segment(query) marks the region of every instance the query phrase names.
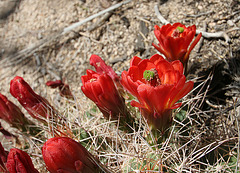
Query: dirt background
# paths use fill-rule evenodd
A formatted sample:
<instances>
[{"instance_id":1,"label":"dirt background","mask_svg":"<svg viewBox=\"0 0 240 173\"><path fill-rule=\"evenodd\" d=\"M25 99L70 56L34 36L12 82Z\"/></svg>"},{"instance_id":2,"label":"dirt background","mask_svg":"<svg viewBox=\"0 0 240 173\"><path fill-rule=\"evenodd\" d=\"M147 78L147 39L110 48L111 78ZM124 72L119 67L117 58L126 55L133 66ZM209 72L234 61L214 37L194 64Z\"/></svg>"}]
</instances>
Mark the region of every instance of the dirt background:
<instances>
[{"instance_id":1,"label":"dirt background","mask_svg":"<svg viewBox=\"0 0 240 173\"><path fill-rule=\"evenodd\" d=\"M195 47L190 56L190 74L189 78L196 77L198 71L210 69L212 65L218 62L231 62L231 66L228 67L228 73L231 77L231 81L226 85L235 87L235 90L229 90L231 99L239 99L239 94L240 78L239 62L240 44L240 30L227 31L240 26L240 4L238 0L150 0L134 0L116 9L87 22L82 25L63 35L59 36L63 29L92 15L104 10L113 5L124 1L108 0L40 0L0 0L0 92L9 97L10 100L18 104L14 98L9 94L9 82L17 75L23 77L37 93L47 98L56 105L59 98L58 92L46 87L45 83L49 80L64 79L70 86L74 95L81 101L83 97L80 89L81 85L81 77L90 66L89 59L92 54L96 54L100 56L120 74L123 70L127 70L129 66L129 60L134 56L139 56L142 58L149 58L158 51L153 48L152 43L158 43L153 33L154 25L163 25L157 17L154 10L154 6L157 5L159 10L165 19L172 23L179 22L188 26L195 24L198 30L214 33L222 31L226 32L230 39L228 43L222 38L203 38L203 42ZM215 102L212 104L219 104Z\"/></svg>"}]
</instances>

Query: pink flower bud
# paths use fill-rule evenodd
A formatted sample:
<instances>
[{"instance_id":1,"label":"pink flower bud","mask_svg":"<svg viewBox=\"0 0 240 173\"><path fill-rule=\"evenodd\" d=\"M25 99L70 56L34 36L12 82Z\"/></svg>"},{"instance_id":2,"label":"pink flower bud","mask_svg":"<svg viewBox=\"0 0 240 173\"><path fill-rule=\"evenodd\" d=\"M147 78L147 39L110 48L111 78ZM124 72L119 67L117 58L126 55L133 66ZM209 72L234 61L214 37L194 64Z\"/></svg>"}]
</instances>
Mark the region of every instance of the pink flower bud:
<instances>
[{"instance_id":1,"label":"pink flower bud","mask_svg":"<svg viewBox=\"0 0 240 173\"><path fill-rule=\"evenodd\" d=\"M14 127L18 127L24 125L27 121L24 115L21 111L18 106L17 106L13 103L7 99L8 98L1 94L0 95L0 119L2 119Z\"/></svg>"},{"instance_id":2,"label":"pink flower bud","mask_svg":"<svg viewBox=\"0 0 240 173\"><path fill-rule=\"evenodd\" d=\"M49 172L54 173L67 172L76 173L80 173L84 172L89 173L97 173L101 170L100 169L95 162L92 155L79 143L70 138L64 137L55 137L50 139L43 145L42 152L43 158Z\"/></svg>"},{"instance_id":3,"label":"pink flower bud","mask_svg":"<svg viewBox=\"0 0 240 173\"><path fill-rule=\"evenodd\" d=\"M30 157L27 153L21 150L14 148L12 148L9 153L7 159L7 161L6 166L9 172L10 173L39 173L34 167L34 166Z\"/></svg>"},{"instance_id":4,"label":"pink flower bud","mask_svg":"<svg viewBox=\"0 0 240 173\"><path fill-rule=\"evenodd\" d=\"M20 103L28 112L33 118L44 121L45 118L52 118L53 114L53 112L55 112L54 108L50 105L48 101L39 95L36 94L28 84L22 77L16 76L10 83L10 93L16 98L17 98Z\"/></svg>"}]
</instances>

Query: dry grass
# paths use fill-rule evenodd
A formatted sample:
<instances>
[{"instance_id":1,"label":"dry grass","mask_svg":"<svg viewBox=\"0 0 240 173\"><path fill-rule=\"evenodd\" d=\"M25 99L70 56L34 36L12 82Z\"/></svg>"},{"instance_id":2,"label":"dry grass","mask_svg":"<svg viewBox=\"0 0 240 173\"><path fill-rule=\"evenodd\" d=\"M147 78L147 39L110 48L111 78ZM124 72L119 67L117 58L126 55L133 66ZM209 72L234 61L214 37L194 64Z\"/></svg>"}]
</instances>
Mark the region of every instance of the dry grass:
<instances>
[{"instance_id":1,"label":"dry grass","mask_svg":"<svg viewBox=\"0 0 240 173\"><path fill-rule=\"evenodd\" d=\"M175 111L173 125L169 131L169 136L158 144L149 133L149 128L136 109L130 108L133 114L138 114L137 124L140 124L138 128L133 127L131 132L124 132L118 129L118 122L105 120L94 104L84 97L81 93L76 93L74 101L63 98L59 98L57 102L58 93L54 93L50 95L50 101L55 102L55 107L59 111L58 118L59 121L49 121L49 126L37 125L42 130L38 136L25 135L19 134L25 140L22 143L21 148L26 150L31 156L37 168L42 172L46 172L41 155L41 148L46 139L56 136L67 136L78 141L86 147L96 158L100 159L104 166L113 172L222 172L236 172L240 169L237 160L239 160L239 113L236 109L238 105L231 105L230 110L226 111L227 109L220 106L214 109L206 110L202 109L204 102L206 105L207 92L204 88L209 88L208 81L212 79L212 74L206 80L194 79L199 83L188 96L183 99L183 106Z\"/></svg>"}]
</instances>

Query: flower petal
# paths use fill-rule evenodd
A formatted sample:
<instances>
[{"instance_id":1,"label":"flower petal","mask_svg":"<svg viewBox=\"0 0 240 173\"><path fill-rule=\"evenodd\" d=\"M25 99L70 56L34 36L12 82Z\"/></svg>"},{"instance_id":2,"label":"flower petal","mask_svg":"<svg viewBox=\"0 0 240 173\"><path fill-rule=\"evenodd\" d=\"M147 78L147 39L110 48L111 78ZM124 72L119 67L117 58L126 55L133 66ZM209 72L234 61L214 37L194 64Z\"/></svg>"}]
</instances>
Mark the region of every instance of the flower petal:
<instances>
[{"instance_id":1,"label":"flower petal","mask_svg":"<svg viewBox=\"0 0 240 173\"><path fill-rule=\"evenodd\" d=\"M183 61L188 61L189 56L192 50L196 45L199 41L202 35L202 33L198 34L198 35L192 43L189 48L185 56L184 57Z\"/></svg>"},{"instance_id":2,"label":"flower petal","mask_svg":"<svg viewBox=\"0 0 240 173\"><path fill-rule=\"evenodd\" d=\"M130 66L132 67L133 66L137 66L138 65L141 60L142 62L142 59L136 56L134 56L130 61Z\"/></svg>"},{"instance_id":3,"label":"flower petal","mask_svg":"<svg viewBox=\"0 0 240 173\"><path fill-rule=\"evenodd\" d=\"M156 54L152 56L149 60L156 65L156 63L157 65L159 61L160 61L165 59L160 55L158 54Z\"/></svg>"},{"instance_id":4,"label":"flower petal","mask_svg":"<svg viewBox=\"0 0 240 173\"><path fill-rule=\"evenodd\" d=\"M183 74L184 68L183 69L183 65L179 60L175 60L177 61L174 61L171 63L174 69L174 70L179 71L180 74Z\"/></svg>"},{"instance_id":5,"label":"flower petal","mask_svg":"<svg viewBox=\"0 0 240 173\"><path fill-rule=\"evenodd\" d=\"M104 73L109 75L113 80L117 82L119 81L119 77L112 68L113 67L111 67L107 65L106 64L102 59L102 58L97 55L95 55L93 54L90 58L90 65L94 66L97 73L101 74L105 74Z\"/></svg>"}]
</instances>

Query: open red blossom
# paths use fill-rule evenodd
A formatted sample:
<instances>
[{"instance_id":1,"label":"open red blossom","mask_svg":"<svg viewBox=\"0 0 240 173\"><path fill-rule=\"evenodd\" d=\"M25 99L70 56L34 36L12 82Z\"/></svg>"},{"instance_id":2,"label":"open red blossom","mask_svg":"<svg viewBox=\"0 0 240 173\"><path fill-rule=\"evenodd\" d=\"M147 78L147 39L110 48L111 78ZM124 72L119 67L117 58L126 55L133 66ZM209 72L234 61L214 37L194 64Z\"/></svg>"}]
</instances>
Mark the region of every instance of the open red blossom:
<instances>
[{"instance_id":1,"label":"open red blossom","mask_svg":"<svg viewBox=\"0 0 240 173\"><path fill-rule=\"evenodd\" d=\"M93 156L79 143L67 137L55 137L50 139L43 145L42 152L43 158L47 168L50 173L71 173L96 173L100 172L100 169L93 159Z\"/></svg>"},{"instance_id":2,"label":"open red blossom","mask_svg":"<svg viewBox=\"0 0 240 173\"><path fill-rule=\"evenodd\" d=\"M194 25L187 27L184 25L180 23L175 23L172 25L170 24L164 25L160 28L159 26L155 25L155 29L154 31L155 35L159 42L159 44L157 45L153 43L153 46L161 53L165 56L168 61L180 60L184 65L188 62L190 52L191 52L200 39L202 34L200 33L193 42L192 41L196 33L196 26ZM192 43L190 46L191 41Z\"/></svg>"},{"instance_id":3,"label":"open red blossom","mask_svg":"<svg viewBox=\"0 0 240 173\"><path fill-rule=\"evenodd\" d=\"M112 119L117 120L120 114L121 115L127 115L125 114L127 110L124 100L120 95L117 90L111 77L105 73L101 74L95 72L91 70L87 70L87 75L82 76L81 78L83 85L81 88L84 94L96 104L105 117L105 118L109 119L110 116L111 118Z\"/></svg>"},{"instance_id":4,"label":"open red blossom","mask_svg":"<svg viewBox=\"0 0 240 173\"><path fill-rule=\"evenodd\" d=\"M51 106L47 100L34 92L27 82L25 82L23 78L18 76L16 76L10 83L10 92L20 103L28 112L32 117L42 121L47 118L52 118L53 114L53 112L55 112L54 108Z\"/></svg>"},{"instance_id":5,"label":"open red blossom","mask_svg":"<svg viewBox=\"0 0 240 173\"><path fill-rule=\"evenodd\" d=\"M139 102L133 101L131 103L132 106L138 107L150 126L155 129L161 130L163 132L168 128L171 123L172 119L171 113L173 108L175 109L181 106L181 103L175 103L180 99L188 93L190 92L193 87L193 81L186 82L186 78L183 74L183 66L181 62L177 60L178 61L169 62L160 55L156 54L149 59L142 59L138 57L133 57L130 63L130 67L128 71L123 71L122 76L121 82L125 89L127 90L138 99Z\"/></svg>"},{"instance_id":6,"label":"open red blossom","mask_svg":"<svg viewBox=\"0 0 240 173\"><path fill-rule=\"evenodd\" d=\"M119 77L112 68L113 67L111 67L107 65L106 64L102 59L102 58L98 56L93 54L90 58L90 65L94 66L97 73L101 74L105 74L104 73L108 75L112 78L114 82L119 82Z\"/></svg>"},{"instance_id":7,"label":"open red blossom","mask_svg":"<svg viewBox=\"0 0 240 173\"><path fill-rule=\"evenodd\" d=\"M62 97L66 97L67 98L72 99L74 98L71 92L69 85L65 84L62 80L58 80L54 81L50 81L46 82L46 85L52 88L59 88L60 94Z\"/></svg>"},{"instance_id":8,"label":"open red blossom","mask_svg":"<svg viewBox=\"0 0 240 173\"><path fill-rule=\"evenodd\" d=\"M18 127L22 126L29 121L25 118L23 113L21 112L20 108L10 101L5 96L0 93L0 119L2 119L14 127L18 128Z\"/></svg>"},{"instance_id":9,"label":"open red blossom","mask_svg":"<svg viewBox=\"0 0 240 173\"><path fill-rule=\"evenodd\" d=\"M11 148L7 158L7 161L6 166L9 172L10 173L39 173L34 167L34 166L30 157L27 153L19 149L13 148Z\"/></svg>"}]
</instances>

